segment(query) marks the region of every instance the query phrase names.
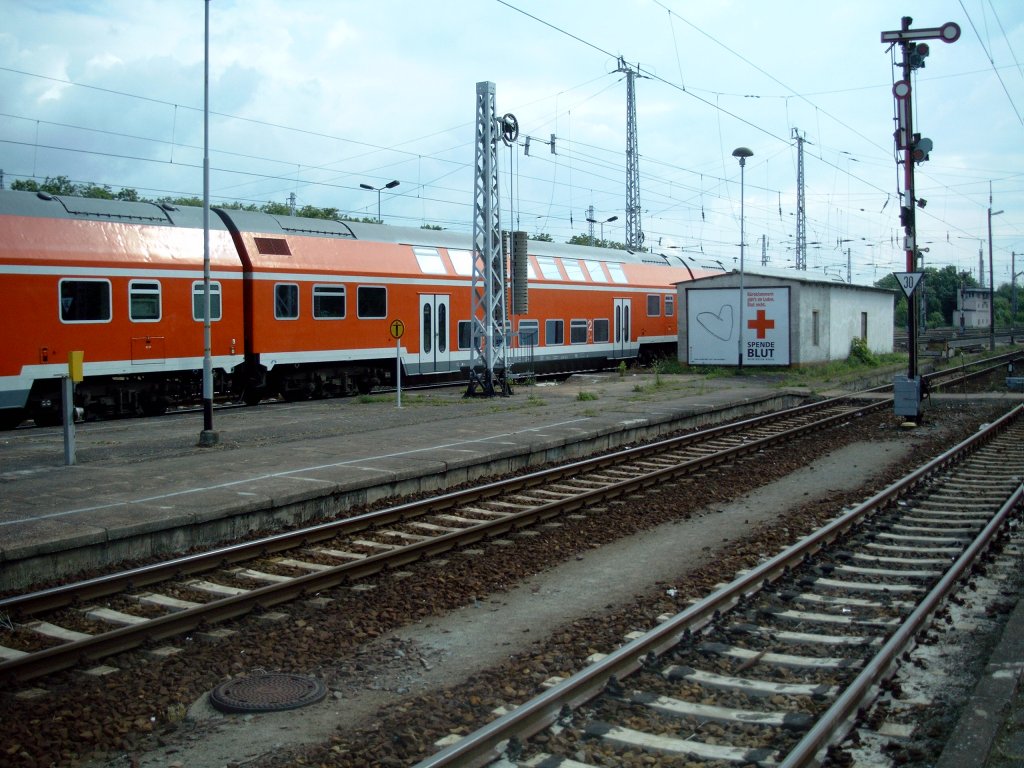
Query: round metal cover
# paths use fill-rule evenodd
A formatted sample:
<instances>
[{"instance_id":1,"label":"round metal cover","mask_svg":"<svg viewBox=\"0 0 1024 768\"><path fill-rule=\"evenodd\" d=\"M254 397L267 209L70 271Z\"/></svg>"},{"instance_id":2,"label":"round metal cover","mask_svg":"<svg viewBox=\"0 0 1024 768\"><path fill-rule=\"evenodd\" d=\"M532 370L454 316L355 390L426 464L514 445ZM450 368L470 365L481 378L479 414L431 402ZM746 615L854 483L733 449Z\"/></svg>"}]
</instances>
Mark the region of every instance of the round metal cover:
<instances>
[{"instance_id":1,"label":"round metal cover","mask_svg":"<svg viewBox=\"0 0 1024 768\"><path fill-rule=\"evenodd\" d=\"M328 691L322 682L310 676L286 673L262 673L238 678L223 683L212 690L209 696L210 703L221 711L233 713L280 711L297 708L321 701Z\"/></svg>"}]
</instances>

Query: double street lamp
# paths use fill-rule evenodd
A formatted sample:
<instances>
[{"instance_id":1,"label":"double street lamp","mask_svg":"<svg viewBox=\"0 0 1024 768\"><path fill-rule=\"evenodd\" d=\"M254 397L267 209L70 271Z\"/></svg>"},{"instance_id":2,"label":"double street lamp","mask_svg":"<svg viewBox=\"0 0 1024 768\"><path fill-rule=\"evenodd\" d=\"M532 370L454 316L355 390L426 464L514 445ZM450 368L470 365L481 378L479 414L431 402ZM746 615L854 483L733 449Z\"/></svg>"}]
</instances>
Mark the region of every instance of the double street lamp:
<instances>
[{"instance_id":1,"label":"double street lamp","mask_svg":"<svg viewBox=\"0 0 1024 768\"><path fill-rule=\"evenodd\" d=\"M753 156L753 152L747 147L738 147L731 154L738 159L741 171L741 207L740 268L739 303L739 328L737 345L738 355L738 372L742 371L743 362L744 312L745 297L744 274L745 236L744 221L745 217L744 202L745 192L744 186L745 164L746 158Z\"/></svg>"},{"instance_id":2,"label":"double street lamp","mask_svg":"<svg viewBox=\"0 0 1024 768\"><path fill-rule=\"evenodd\" d=\"M600 224L600 229L602 245L604 240L603 234L603 230L604 224L613 222L618 219L617 215L614 215L602 221L599 221L589 217L585 220L592 224ZM590 245L595 245L592 241Z\"/></svg>"},{"instance_id":3,"label":"double street lamp","mask_svg":"<svg viewBox=\"0 0 1024 768\"><path fill-rule=\"evenodd\" d=\"M399 186L400 182L397 180L393 180L382 187L378 188L368 184L360 183L360 188L371 191L376 191L378 195L378 215L377 217L378 223L383 223L381 216L381 192L385 189L392 189Z\"/></svg>"}]
</instances>

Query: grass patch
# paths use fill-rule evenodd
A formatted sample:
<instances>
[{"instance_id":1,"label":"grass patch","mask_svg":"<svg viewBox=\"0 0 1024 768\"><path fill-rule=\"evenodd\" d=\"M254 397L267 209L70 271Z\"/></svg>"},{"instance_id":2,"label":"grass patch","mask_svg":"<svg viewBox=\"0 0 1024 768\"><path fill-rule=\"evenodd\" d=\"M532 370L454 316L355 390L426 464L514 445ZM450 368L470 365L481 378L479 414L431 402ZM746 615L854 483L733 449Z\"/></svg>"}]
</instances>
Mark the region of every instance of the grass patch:
<instances>
[{"instance_id":1,"label":"grass patch","mask_svg":"<svg viewBox=\"0 0 1024 768\"><path fill-rule=\"evenodd\" d=\"M593 401L598 399L598 395L596 393L585 391L580 391L577 395L576 399L579 401Z\"/></svg>"}]
</instances>

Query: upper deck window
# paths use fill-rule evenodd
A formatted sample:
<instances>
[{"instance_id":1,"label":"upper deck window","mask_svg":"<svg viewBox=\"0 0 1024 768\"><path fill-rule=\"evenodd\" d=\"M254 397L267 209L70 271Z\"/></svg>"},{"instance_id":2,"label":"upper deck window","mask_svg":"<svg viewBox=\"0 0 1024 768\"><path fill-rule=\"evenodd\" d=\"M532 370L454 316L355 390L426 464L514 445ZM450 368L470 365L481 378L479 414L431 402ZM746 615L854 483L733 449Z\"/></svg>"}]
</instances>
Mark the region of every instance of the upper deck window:
<instances>
[{"instance_id":1,"label":"upper deck window","mask_svg":"<svg viewBox=\"0 0 1024 768\"><path fill-rule=\"evenodd\" d=\"M542 278L549 280L559 280L563 279L558 269L557 264L554 258L538 256L536 259Z\"/></svg>"},{"instance_id":2,"label":"upper deck window","mask_svg":"<svg viewBox=\"0 0 1024 768\"><path fill-rule=\"evenodd\" d=\"M562 259L562 265L570 281L585 281L586 277L579 261L575 259Z\"/></svg>"},{"instance_id":3,"label":"upper deck window","mask_svg":"<svg viewBox=\"0 0 1024 768\"><path fill-rule=\"evenodd\" d=\"M472 276L472 253L469 251L448 248L448 254L457 275L464 276Z\"/></svg>"},{"instance_id":4,"label":"upper deck window","mask_svg":"<svg viewBox=\"0 0 1024 768\"><path fill-rule=\"evenodd\" d=\"M620 263L612 262L605 262L605 265L611 278L612 282L616 283L627 284L628 280Z\"/></svg>"},{"instance_id":5,"label":"upper deck window","mask_svg":"<svg viewBox=\"0 0 1024 768\"><path fill-rule=\"evenodd\" d=\"M583 263L587 269L592 280L596 282L608 282L603 269L600 262L593 260L583 260Z\"/></svg>"},{"instance_id":6,"label":"upper deck window","mask_svg":"<svg viewBox=\"0 0 1024 768\"><path fill-rule=\"evenodd\" d=\"M413 250L421 271L426 274L446 274L447 270L437 248L419 247L414 247Z\"/></svg>"}]
</instances>

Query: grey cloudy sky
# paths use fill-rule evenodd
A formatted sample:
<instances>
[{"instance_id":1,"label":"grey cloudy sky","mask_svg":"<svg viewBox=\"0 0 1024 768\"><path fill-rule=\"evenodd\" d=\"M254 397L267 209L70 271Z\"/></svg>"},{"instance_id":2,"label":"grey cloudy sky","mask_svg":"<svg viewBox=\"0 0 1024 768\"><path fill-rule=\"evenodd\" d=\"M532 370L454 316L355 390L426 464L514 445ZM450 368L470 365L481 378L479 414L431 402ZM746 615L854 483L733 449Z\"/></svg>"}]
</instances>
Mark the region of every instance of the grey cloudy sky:
<instances>
[{"instance_id":1,"label":"grey cloudy sky","mask_svg":"<svg viewBox=\"0 0 1024 768\"><path fill-rule=\"evenodd\" d=\"M436 0L211 0L211 193L214 200L273 201L336 207L346 214L376 216L377 195L358 186L401 182L381 198L385 222L415 226L428 222L467 232L472 227L475 87L480 80L495 82L499 113L514 112L522 130L519 147L499 152L503 224L565 240L587 230L586 211L593 204L596 218L620 217L604 228L607 239L624 240L626 88L616 57L642 68L636 84L642 226L648 244L700 252L731 265L739 252L740 173L732 149L743 145L755 152L745 168L747 264L760 263L763 243L772 267L792 266L796 203L795 129L805 136L808 269L845 277L848 248L856 282L870 282L905 268L897 196L902 185L893 150L893 60L879 36L912 15L915 28L958 22L963 34L955 44L931 43L931 55L914 80L915 125L935 143L930 161L918 167L917 192L928 204L918 215L919 241L929 248L925 263L977 272L979 248L987 255L988 193L993 189L993 237L996 285L1010 281L1011 252L1024 253L1024 3L1012 0L837 0L828 3L794 0ZM6 185L17 179L65 175L76 181L134 188L149 197L202 194L203 0L0 0L0 162Z\"/></svg>"}]
</instances>

